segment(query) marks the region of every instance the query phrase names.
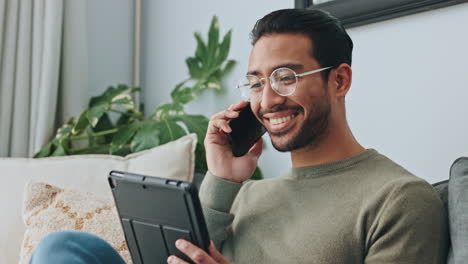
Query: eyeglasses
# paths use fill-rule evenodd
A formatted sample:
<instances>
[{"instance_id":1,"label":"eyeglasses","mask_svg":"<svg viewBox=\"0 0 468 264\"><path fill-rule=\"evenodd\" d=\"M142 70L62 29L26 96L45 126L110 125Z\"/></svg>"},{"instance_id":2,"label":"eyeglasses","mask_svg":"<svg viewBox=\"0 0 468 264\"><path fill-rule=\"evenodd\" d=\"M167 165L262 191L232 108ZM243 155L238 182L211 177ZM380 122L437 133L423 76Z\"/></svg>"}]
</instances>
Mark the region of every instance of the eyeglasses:
<instances>
[{"instance_id":1,"label":"eyeglasses","mask_svg":"<svg viewBox=\"0 0 468 264\"><path fill-rule=\"evenodd\" d=\"M333 67L329 67L321 68L316 70L305 72L300 74L296 74L296 72L289 68L282 67L275 70L271 73L270 77L266 77L260 78L254 75L247 75L243 78L242 78L237 86L239 88L241 95L244 100L255 100L259 99L262 95L265 80L269 78L272 89L279 95L282 96L288 96L293 94L297 88L298 78L320 72L331 68Z\"/></svg>"}]
</instances>

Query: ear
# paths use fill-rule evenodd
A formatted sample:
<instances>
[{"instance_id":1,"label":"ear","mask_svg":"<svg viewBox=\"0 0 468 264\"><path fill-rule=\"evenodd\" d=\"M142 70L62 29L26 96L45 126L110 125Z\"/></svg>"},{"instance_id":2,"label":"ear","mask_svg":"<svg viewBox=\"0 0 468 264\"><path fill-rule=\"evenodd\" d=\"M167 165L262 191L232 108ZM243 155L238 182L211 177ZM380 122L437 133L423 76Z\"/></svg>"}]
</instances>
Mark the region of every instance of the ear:
<instances>
[{"instance_id":1,"label":"ear","mask_svg":"<svg viewBox=\"0 0 468 264\"><path fill-rule=\"evenodd\" d=\"M351 86L352 80L352 69L348 64L344 63L342 63L330 72L329 79L329 83L332 85L329 85L332 89L331 93L337 97L345 97Z\"/></svg>"}]
</instances>

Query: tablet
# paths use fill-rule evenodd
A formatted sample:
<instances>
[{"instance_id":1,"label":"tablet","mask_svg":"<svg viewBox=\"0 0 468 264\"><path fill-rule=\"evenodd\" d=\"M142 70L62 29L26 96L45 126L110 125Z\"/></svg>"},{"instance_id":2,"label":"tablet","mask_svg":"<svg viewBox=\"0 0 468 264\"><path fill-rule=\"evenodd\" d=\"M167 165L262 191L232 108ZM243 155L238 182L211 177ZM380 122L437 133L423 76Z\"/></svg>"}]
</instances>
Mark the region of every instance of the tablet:
<instances>
[{"instance_id":1,"label":"tablet","mask_svg":"<svg viewBox=\"0 0 468 264\"><path fill-rule=\"evenodd\" d=\"M194 263L175 247L176 240L180 238L186 239L206 251L210 241L207 229L198 196L198 191L195 185L189 182L141 175L117 171L111 171L108 178L128 247L134 264L144 264L167 263L168 255L175 255L190 263Z\"/></svg>"}]
</instances>

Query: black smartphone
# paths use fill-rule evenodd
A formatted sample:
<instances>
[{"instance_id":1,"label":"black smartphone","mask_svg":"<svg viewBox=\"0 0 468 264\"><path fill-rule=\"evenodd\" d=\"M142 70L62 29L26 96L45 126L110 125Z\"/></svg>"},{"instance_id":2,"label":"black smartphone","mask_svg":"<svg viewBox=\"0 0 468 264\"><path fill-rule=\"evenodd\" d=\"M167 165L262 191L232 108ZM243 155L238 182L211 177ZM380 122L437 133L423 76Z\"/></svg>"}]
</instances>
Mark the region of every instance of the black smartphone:
<instances>
[{"instance_id":1,"label":"black smartphone","mask_svg":"<svg viewBox=\"0 0 468 264\"><path fill-rule=\"evenodd\" d=\"M249 102L247 106L240 110L239 115L237 118L231 120L229 124L232 130L232 132L228 134L230 139L233 154L235 157L239 157L245 155L249 150L259 139L266 131L266 129L257 119L251 109Z\"/></svg>"}]
</instances>

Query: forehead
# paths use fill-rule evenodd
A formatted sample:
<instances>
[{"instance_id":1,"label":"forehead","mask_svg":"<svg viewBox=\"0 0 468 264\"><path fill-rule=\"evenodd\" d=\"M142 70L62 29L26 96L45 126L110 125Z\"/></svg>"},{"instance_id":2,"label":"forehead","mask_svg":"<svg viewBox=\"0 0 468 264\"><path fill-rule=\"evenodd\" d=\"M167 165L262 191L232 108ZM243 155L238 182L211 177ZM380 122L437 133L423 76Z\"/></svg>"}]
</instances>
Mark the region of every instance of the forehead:
<instances>
[{"instance_id":1,"label":"forehead","mask_svg":"<svg viewBox=\"0 0 468 264\"><path fill-rule=\"evenodd\" d=\"M311 52L313 43L308 37L302 34L289 33L285 34L274 34L262 36L255 44L252 49L249 60L249 72L254 71L267 74L280 65L291 64L297 64L304 65L305 69L319 67L318 62L311 56Z\"/></svg>"}]
</instances>

